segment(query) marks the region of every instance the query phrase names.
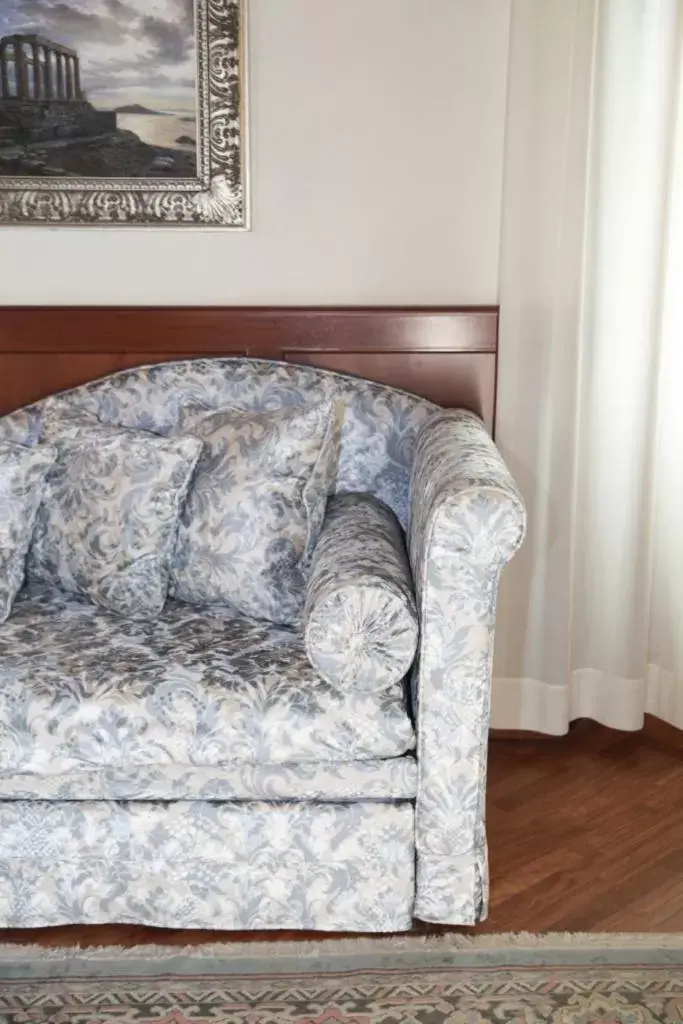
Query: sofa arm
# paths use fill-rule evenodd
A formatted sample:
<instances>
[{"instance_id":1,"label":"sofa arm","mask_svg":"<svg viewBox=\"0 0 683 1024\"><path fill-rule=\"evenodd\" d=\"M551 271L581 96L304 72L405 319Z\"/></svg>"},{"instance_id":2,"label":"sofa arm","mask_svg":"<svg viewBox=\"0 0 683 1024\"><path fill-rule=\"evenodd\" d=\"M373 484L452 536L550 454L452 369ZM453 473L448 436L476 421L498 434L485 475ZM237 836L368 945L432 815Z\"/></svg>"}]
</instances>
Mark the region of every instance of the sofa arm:
<instances>
[{"instance_id":1,"label":"sofa arm","mask_svg":"<svg viewBox=\"0 0 683 1024\"><path fill-rule=\"evenodd\" d=\"M403 531L391 508L369 494L341 493L329 499L322 531L314 552L307 590L304 618L304 640L309 661L330 685L343 689L379 693L403 679L412 665L417 648L418 622L413 586Z\"/></svg>"},{"instance_id":2,"label":"sofa arm","mask_svg":"<svg viewBox=\"0 0 683 1024\"><path fill-rule=\"evenodd\" d=\"M470 412L454 411L437 414L424 425L417 440L411 484L411 521L409 531L409 551L417 595L422 638L413 676L413 698L416 719L419 784L416 808L417 883L415 916L425 921L472 925L487 915L488 889L485 826L485 787L495 609L500 571L522 543L525 530L525 507L507 468L480 420Z\"/></svg>"}]
</instances>

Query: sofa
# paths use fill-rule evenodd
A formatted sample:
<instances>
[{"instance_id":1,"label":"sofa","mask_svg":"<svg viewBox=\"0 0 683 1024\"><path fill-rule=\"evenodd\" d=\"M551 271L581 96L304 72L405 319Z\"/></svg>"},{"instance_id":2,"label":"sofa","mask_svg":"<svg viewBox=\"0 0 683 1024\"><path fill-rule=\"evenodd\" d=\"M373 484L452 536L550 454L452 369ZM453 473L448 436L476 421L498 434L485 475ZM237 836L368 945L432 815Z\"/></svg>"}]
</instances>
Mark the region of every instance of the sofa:
<instances>
[{"instance_id":1,"label":"sofa","mask_svg":"<svg viewBox=\"0 0 683 1024\"><path fill-rule=\"evenodd\" d=\"M243 358L213 358L135 367L38 402L0 419L0 443L42 450L48 409L63 423L83 415L109 428L173 437L187 407L211 414L225 408L264 417L319 405L335 409L338 448L332 475L317 474L327 499L307 564L292 585L304 588L300 618L284 619L244 603L192 600L192 575L185 600L161 594L154 615L126 617L94 603L75 586L56 586L28 574L0 631L0 927L20 928L79 923L125 922L176 928L392 932L410 929L413 920L472 926L487 916L488 884L485 814L486 765L496 598L501 570L523 542L525 507L505 464L478 416L463 410L443 410L420 397L377 383L307 366ZM348 615L373 619L372 657L348 624L342 592L353 596ZM245 515L255 531L245 551L259 544L258 508L238 504L232 513ZM374 675L377 651L387 675ZM41 540L30 541L39 563ZM209 556L198 570L215 571ZM143 603L155 589L144 586Z\"/></svg>"}]
</instances>

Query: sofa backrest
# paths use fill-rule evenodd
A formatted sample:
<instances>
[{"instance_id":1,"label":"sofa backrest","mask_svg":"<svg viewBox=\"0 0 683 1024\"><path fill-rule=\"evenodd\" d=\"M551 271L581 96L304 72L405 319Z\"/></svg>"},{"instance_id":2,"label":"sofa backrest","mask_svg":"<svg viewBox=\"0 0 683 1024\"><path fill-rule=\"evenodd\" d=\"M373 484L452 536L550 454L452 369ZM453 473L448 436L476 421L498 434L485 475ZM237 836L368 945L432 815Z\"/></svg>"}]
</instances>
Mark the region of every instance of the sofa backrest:
<instances>
[{"instance_id":1,"label":"sofa backrest","mask_svg":"<svg viewBox=\"0 0 683 1024\"><path fill-rule=\"evenodd\" d=\"M210 358L157 364L126 370L62 393L69 402L97 415L103 422L168 434L178 421L179 410L182 405L198 405L210 408L232 405L243 408L271 409L335 398L342 402L345 412L337 491L365 491L373 494L392 507L405 527L408 518L410 473L416 434L419 428L439 407L412 394L377 383L312 367L275 361L240 358ZM0 419L0 437L34 445L40 439L42 412L47 399Z\"/></svg>"}]
</instances>

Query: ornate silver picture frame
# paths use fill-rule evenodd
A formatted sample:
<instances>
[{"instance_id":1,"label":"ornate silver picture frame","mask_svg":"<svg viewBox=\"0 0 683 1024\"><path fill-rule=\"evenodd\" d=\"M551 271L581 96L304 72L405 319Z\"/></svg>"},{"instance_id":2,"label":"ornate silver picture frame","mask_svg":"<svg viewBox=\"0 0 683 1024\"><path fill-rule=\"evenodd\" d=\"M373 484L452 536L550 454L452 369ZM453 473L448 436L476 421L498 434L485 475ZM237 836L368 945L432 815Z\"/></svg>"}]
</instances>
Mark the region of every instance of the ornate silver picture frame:
<instances>
[{"instance_id":1,"label":"ornate silver picture frame","mask_svg":"<svg viewBox=\"0 0 683 1024\"><path fill-rule=\"evenodd\" d=\"M248 228L245 44L245 14L242 0L0 0L0 225L184 226Z\"/></svg>"}]
</instances>

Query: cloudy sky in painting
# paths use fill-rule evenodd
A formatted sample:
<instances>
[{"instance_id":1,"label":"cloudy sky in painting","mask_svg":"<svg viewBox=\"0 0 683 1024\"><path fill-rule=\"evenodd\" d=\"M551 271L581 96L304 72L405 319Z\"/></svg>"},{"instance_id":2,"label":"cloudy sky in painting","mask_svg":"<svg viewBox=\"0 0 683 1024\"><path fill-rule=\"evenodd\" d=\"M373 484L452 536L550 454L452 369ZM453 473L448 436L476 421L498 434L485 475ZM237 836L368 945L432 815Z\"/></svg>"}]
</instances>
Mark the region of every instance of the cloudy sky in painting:
<instances>
[{"instance_id":1,"label":"cloudy sky in painting","mask_svg":"<svg viewBox=\"0 0 683 1024\"><path fill-rule=\"evenodd\" d=\"M82 86L91 102L100 107L137 103L158 109L195 109L196 58L194 20L194 0L0 0L0 36L20 32L36 32L56 42L60 42L76 50L80 57Z\"/></svg>"}]
</instances>

